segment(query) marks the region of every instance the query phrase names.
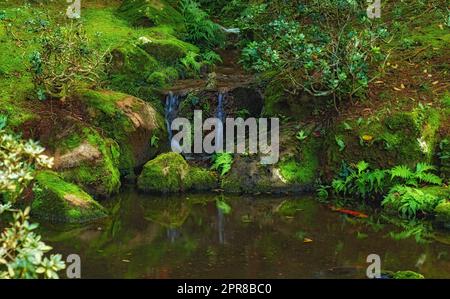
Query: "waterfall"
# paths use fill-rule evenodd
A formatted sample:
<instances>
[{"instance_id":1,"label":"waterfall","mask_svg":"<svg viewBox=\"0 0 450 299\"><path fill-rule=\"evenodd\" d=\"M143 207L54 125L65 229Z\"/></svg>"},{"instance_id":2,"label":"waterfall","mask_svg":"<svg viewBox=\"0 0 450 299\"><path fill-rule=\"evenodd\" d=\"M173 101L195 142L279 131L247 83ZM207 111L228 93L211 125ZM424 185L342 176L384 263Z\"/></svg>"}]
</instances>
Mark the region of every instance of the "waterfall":
<instances>
[{"instance_id":1,"label":"waterfall","mask_svg":"<svg viewBox=\"0 0 450 299\"><path fill-rule=\"evenodd\" d=\"M175 95L171 92L168 92L170 93L166 96L165 113L165 119L168 133L169 141L169 146L171 146L173 150L174 149L180 149L181 152L181 148L177 141L173 140L172 141L173 135L173 133L171 129L171 125L173 121L177 116L177 112L179 104L179 96Z\"/></svg>"},{"instance_id":2,"label":"waterfall","mask_svg":"<svg viewBox=\"0 0 450 299\"><path fill-rule=\"evenodd\" d=\"M216 117L218 120L216 127L216 134L215 138L216 148L217 148L221 150L223 149L224 142L223 138L224 134L224 132L225 112L223 107L226 95L225 93L219 92L218 99L218 105L217 110Z\"/></svg>"}]
</instances>

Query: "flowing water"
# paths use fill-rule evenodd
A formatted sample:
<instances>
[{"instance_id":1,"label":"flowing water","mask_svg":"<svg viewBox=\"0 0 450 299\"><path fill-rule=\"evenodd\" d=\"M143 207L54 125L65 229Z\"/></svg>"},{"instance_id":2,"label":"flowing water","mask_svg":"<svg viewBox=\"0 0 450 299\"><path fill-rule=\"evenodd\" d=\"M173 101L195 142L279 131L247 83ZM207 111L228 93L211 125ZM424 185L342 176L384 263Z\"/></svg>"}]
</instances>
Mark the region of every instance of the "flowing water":
<instances>
[{"instance_id":1,"label":"flowing water","mask_svg":"<svg viewBox=\"0 0 450 299\"><path fill-rule=\"evenodd\" d=\"M365 278L367 255L374 253L381 257L383 269L395 271L402 270L412 270L422 273L428 278L439 278L450 277L450 246L439 242L420 244L413 239L396 241L389 237L389 231L399 231L395 226L370 224L367 220L358 220L332 211L309 196L268 197L234 196L224 196L216 194L188 194L169 196L144 195L128 189L114 199L104 202L112 216L99 222L77 227L57 225L43 225L40 229L44 239L64 256L75 253L81 256L82 278ZM232 210L218 208L217 199L225 200ZM444 242L450 236L443 236Z\"/></svg>"},{"instance_id":2,"label":"flowing water","mask_svg":"<svg viewBox=\"0 0 450 299\"><path fill-rule=\"evenodd\" d=\"M165 113L165 117L166 125L168 133L168 139L170 143L169 145L173 148L173 149L181 147L178 143L174 144L172 143L177 142L171 137L173 137L173 133L171 127L173 120L177 117L177 113L180 101L179 96L174 94L171 92L166 96Z\"/></svg>"},{"instance_id":3,"label":"flowing water","mask_svg":"<svg viewBox=\"0 0 450 299\"><path fill-rule=\"evenodd\" d=\"M224 103L226 95L224 93L220 92L218 96L218 103L216 117L217 118L216 131L215 141L217 145L217 148L222 149L224 144L224 138L223 140L224 134L224 126L225 118Z\"/></svg>"}]
</instances>

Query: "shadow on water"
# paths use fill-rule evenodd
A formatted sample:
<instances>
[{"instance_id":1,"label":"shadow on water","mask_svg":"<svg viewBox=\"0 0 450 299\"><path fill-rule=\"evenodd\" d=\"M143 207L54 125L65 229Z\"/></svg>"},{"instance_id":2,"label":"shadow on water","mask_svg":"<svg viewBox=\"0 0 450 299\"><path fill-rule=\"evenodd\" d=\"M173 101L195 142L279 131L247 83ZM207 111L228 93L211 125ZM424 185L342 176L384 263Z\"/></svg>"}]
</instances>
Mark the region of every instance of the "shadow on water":
<instances>
[{"instance_id":1,"label":"shadow on water","mask_svg":"<svg viewBox=\"0 0 450 299\"><path fill-rule=\"evenodd\" d=\"M75 253L80 255L82 262L82 277L87 278L365 278L367 255L374 253L381 257L383 269L395 271L402 270L412 270L422 273L428 278L450 277L450 246L438 242L419 244L412 239L394 240L388 236L390 230L397 229L392 226L375 227L334 212L309 197L264 197L220 196L221 201L225 200L228 207L224 209L217 201L218 196L214 194L190 194L171 196L159 196L143 195L131 190L123 193L107 204L112 216L100 222L81 227L70 227L45 225L40 229L43 236L57 251L66 255Z\"/></svg>"}]
</instances>

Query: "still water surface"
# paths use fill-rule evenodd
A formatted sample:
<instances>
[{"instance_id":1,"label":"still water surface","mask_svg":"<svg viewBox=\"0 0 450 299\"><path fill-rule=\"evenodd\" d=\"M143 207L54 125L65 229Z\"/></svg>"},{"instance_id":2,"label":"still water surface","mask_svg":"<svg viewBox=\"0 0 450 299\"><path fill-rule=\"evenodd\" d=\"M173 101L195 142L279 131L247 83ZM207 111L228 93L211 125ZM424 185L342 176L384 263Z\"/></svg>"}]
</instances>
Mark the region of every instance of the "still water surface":
<instances>
[{"instance_id":1,"label":"still water surface","mask_svg":"<svg viewBox=\"0 0 450 299\"><path fill-rule=\"evenodd\" d=\"M450 278L450 246L441 242L418 244L414 239L394 240L389 235L389 231L399 231L396 227L389 225L369 225L368 221L355 219L335 212L308 196L270 197L221 196L216 194L196 194L168 196L143 195L129 189L106 203L111 213L110 217L100 222L79 227L43 225L40 230L45 240L64 256L74 253L81 255L82 278L365 278L367 255L374 253L381 257L383 270L411 270L419 272L429 278ZM225 200L230 208L218 207L217 199ZM440 240L450 240L450 235L441 235Z\"/></svg>"}]
</instances>

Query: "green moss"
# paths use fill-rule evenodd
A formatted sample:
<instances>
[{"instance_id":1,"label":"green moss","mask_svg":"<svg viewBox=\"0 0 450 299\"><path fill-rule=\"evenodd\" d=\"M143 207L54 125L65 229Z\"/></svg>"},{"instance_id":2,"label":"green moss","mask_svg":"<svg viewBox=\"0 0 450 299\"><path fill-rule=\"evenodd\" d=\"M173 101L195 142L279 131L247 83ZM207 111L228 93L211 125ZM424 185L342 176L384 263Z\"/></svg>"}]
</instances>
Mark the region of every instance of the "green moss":
<instances>
[{"instance_id":1,"label":"green moss","mask_svg":"<svg viewBox=\"0 0 450 299\"><path fill-rule=\"evenodd\" d=\"M171 67L169 67L161 71L157 71L152 73L147 79L147 82L152 85L156 87L163 87L172 82L178 79L178 73L175 68Z\"/></svg>"},{"instance_id":2,"label":"green moss","mask_svg":"<svg viewBox=\"0 0 450 299\"><path fill-rule=\"evenodd\" d=\"M184 57L190 52L198 53L199 49L195 46L191 44L181 41L170 35L164 35L166 36L155 38L149 37L145 43L142 43L140 47L146 51L147 53L166 65L175 65L180 59Z\"/></svg>"},{"instance_id":3,"label":"green moss","mask_svg":"<svg viewBox=\"0 0 450 299\"><path fill-rule=\"evenodd\" d=\"M61 173L64 179L82 186L89 193L99 197L109 197L110 195L118 192L121 184L120 181L120 174L118 168L119 163L118 158L118 145L113 140L101 137L98 132L91 128L85 127L80 131L78 140L85 140L100 151L101 157L99 161L95 161L95 163L84 163L74 168L63 170ZM61 144L65 144L64 139Z\"/></svg>"},{"instance_id":4,"label":"green moss","mask_svg":"<svg viewBox=\"0 0 450 299\"><path fill-rule=\"evenodd\" d=\"M162 154L145 164L142 172L138 179L138 187L141 191L150 192L168 193L173 192L179 192L187 190L191 187L190 182L186 180L189 172L189 166L182 156L177 153L172 152L170 153Z\"/></svg>"},{"instance_id":5,"label":"green moss","mask_svg":"<svg viewBox=\"0 0 450 299\"><path fill-rule=\"evenodd\" d=\"M280 170L282 177L290 183L309 184L313 184L316 179L318 174L319 164L319 156L318 151L320 147L320 143L313 137L311 137L301 143L301 147L299 155L295 157L289 157L281 161L278 166Z\"/></svg>"},{"instance_id":6,"label":"green moss","mask_svg":"<svg viewBox=\"0 0 450 299\"><path fill-rule=\"evenodd\" d=\"M435 149L437 144L437 135L441 121L441 117L438 110L431 108L418 109L408 112L400 112L385 116L373 117L371 119L357 120L345 120L348 126L344 126L343 122L335 125L335 128L328 133L325 146L327 148L328 170L335 173L340 169L343 160L349 163L356 163L363 160L367 162L375 168L388 168L398 165L406 165L413 168L419 162L425 162L432 163ZM339 135L345 144L345 149L340 152L334 137Z\"/></svg>"},{"instance_id":7,"label":"green moss","mask_svg":"<svg viewBox=\"0 0 450 299\"><path fill-rule=\"evenodd\" d=\"M162 141L159 143L163 144L167 137L164 120L163 116L155 110L150 110L151 104L142 101L125 94L111 91L94 91L90 90L82 93L80 97L87 107L91 118L94 125L102 129L103 133L108 137L116 141L119 146L119 160L118 167L123 176L133 177L134 173L134 168L141 165L150 158L154 157L159 150L159 147L150 147L149 143L151 136L148 136L148 140L144 147L146 159L138 164L137 157L143 153L135 154L138 140L133 140L133 136L139 134L138 138L142 138L143 134L151 134L156 136ZM141 132L136 130L144 130L141 128L136 128L131 118L120 107L117 102L128 99L132 105L131 110L135 110L138 117L149 117L152 119L140 119L145 122L145 126L152 125L152 132ZM144 110L149 110L151 115L144 114ZM145 129L150 131L150 128Z\"/></svg>"},{"instance_id":8,"label":"green moss","mask_svg":"<svg viewBox=\"0 0 450 299\"><path fill-rule=\"evenodd\" d=\"M197 167L191 167L186 178L186 185L190 187L192 190L199 191L209 191L214 189L218 187L218 180L214 172L204 169Z\"/></svg>"},{"instance_id":9,"label":"green moss","mask_svg":"<svg viewBox=\"0 0 450 299\"><path fill-rule=\"evenodd\" d=\"M57 173L49 171L42 171L37 174L36 179L39 188L35 195L32 205L32 214L40 218L53 222L80 223L107 216L106 210L79 187L63 180Z\"/></svg>"},{"instance_id":10,"label":"green moss","mask_svg":"<svg viewBox=\"0 0 450 299\"><path fill-rule=\"evenodd\" d=\"M445 228L450 229L450 201L447 200L443 201L438 205L437 205L434 211L435 213L436 222L441 226ZM448 199L450 195L450 191L448 189L447 191L447 199Z\"/></svg>"},{"instance_id":11,"label":"green moss","mask_svg":"<svg viewBox=\"0 0 450 299\"><path fill-rule=\"evenodd\" d=\"M413 271L398 271L393 275L393 279L424 279L425 277L423 275Z\"/></svg>"},{"instance_id":12,"label":"green moss","mask_svg":"<svg viewBox=\"0 0 450 299\"><path fill-rule=\"evenodd\" d=\"M170 25L174 27L180 32L184 30L184 20L180 13L175 9L162 0L154 0L150 1L140 0L125 0L119 9L119 14L133 24L133 25L151 27L161 25Z\"/></svg>"}]
</instances>

